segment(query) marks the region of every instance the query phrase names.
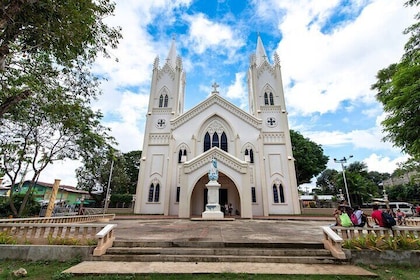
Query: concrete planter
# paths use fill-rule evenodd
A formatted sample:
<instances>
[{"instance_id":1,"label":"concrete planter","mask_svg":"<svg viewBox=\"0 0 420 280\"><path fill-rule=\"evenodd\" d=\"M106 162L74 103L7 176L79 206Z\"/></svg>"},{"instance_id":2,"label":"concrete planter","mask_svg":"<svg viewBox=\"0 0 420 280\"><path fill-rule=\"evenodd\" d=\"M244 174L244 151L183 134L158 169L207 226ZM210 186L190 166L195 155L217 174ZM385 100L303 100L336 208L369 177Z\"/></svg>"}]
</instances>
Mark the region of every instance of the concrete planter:
<instances>
[{"instance_id":1,"label":"concrete planter","mask_svg":"<svg viewBox=\"0 0 420 280\"><path fill-rule=\"evenodd\" d=\"M95 247L91 246L80 246L58 245L0 245L0 259L14 259L31 261L50 260L66 261L71 260L77 258L84 260L89 259L92 255L93 251Z\"/></svg>"},{"instance_id":2,"label":"concrete planter","mask_svg":"<svg viewBox=\"0 0 420 280\"><path fill-rule=\"evenodd\" d=\"M354 264L372 264L377 265L390 264L394 264L416 266L420 266L420 250L395 250L397 251L389 250L380 251L366 250L346 250L346 255L349 254L351 255L351 262Z\"/></svg>"}]
</instances>

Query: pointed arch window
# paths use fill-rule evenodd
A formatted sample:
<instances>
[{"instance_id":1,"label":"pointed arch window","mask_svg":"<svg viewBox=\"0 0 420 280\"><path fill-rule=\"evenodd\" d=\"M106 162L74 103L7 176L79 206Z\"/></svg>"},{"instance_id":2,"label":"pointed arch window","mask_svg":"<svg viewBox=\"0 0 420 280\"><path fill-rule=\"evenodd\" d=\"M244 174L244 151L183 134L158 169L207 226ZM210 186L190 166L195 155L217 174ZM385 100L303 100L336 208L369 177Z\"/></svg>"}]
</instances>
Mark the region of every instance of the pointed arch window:
<instances>
[{"instance_id":1,"label":"pointed arch window","mask_svg":"<svg viewBox=\"0 0 420 280\"><path fill-rule=\"evenodd\" d=\"M273 94L271 91L269 95L270 105L274 105L274 99Z\"/></svg>"},{"instance_id":2,"label":"pointed arch window","mask_svg":"<svg viewBox=\"0 0 420 280\"><path fill-rule=\"evenodd\" d=\"M160 187L159 183L158 183L155 188L154 201L155 202L159 202L160 188Z\"/></svg>"},{"instance_id":3,"label":"pointed arch window","mask_svg":"<svg viewBox=\"0 0 420 280\"><path fill-rule=\"evenodd\" d=\"M285 202L284 191L283 185L281 183L279 187L280 198L280 202L283 203Z\"/></svg>"},{"instance_id":4,"label":"pointed arch window","mask_svg":"<svg viewBox=\"0 0 420 280\"><path fill-rule=\"evenodd\" d=\"M219 147L219 137L217 133L214 133L212 139L212 145L210 146L215 147Z\"/></svg>"},{"instance_id":5,"label":"pointed arch window","mask_svg":"<svg viewBox=\"0 0 420 280\"><path fill-rule=\"evenodd\" d=\"M182 161L182 150L179 150L178 159L178 163L181 163Z\"/></svg>"},{"instance_id":6,"label":"pointed arch window","mask_svg":"<svg viewBox=\"0 0 420 280\"><path fill-rule=\"evenodd\" d=\"M208 150L213 147L217 147L227 152L228 152L228 141L227 136L225 132L223 132L219 135L216 131L211 137L209 132L206 132L205 136L204 137L204 152Z\"/></svg>"},{"instance_id":7,"label":"pointed arch window","mask_svg":"<svg viewBox=\"0 0 420 280\"><path fill-rule=\"evenodd\" d=\"M282 184L276 185L278 184L273 184L273 197L274 203L285 203L285 201L284 188Z\"/></svg>"},{"instance_id":8,"label":"pointed arch window","mask_svg":"<svg viewBox=\"0 0 420 280\"><path fill-rule=\"evenodd\" d=\"M226 152L228 152L228 148L227 137L224 131L221 136L221 149L225 151Z\"/></svg>"},{"instance_id":9,"label":"pointed arch window","mask_svg":"<svg viewBox=\"0 0 420 280\"><path fill-rule=\"evenodd\" d=\"M187 157L187 152L185 148L181 148L179 151L178 158L178 163L181 163L186 161Z\"/></svg>"},{"instance_id":10,"label":"pointed arch window","mask_svg":"<svg viewBox=\"0 0 420 280\"><path fill-rule=\"evenodd\" d=\"M166 94L164 98L164 103L163 107L166 107L164 108L168 107L168 95Z\"/></svg>"},{"instance_id":11,"label":"pointed arch window","mask_svg":"<svg viewBox=\"0 0 420 280\"><path fill-rule=\"evenodd\" d=\"M254 163L254 157L252 148L246 148L244 153L245 155L245 161L246 161L250 163Z\"/></svg>"},{"instance_id":12,"label":"pointed arch window","mask_svg":"<svg viewBox=\"0 0 420 280\"><path fill-rule=\"evenodd\" d=\"M148 202L153 202L154 192L154 186L152 183L149 188L149 191Z\"/></svg>"},{"instance_id":13,"label":"pointed arch window","mask_svg":"<svg viewBox=\"0 0 420 280\"><path fill-rule=\"evenodd\" d=\"M274 203L279 203L278 189L276 185L274 183L273 188L273 195Z\"/></svg>"},{"instance_id":14,"label":"pointed arch window","mask_svg":"<svg viewBox=\"0 0 420 280\"><path fill-rule=\"evenodd\" d=\"M148 201L149 202L159 202L160 191L160 187L159 183L152 183L149 188Z\"/></svg>"},{"instance_id":15,"label":"pointed arch window","mask_svg":"<svg viewBox=\"0 0 420 280\"><path fill-rule=\"evenodd\" d=\"M160 108L163 107L163 95L160 95L159 100L159 106Z\"/></svg>"},{"instance_id":16,"label":"pointed arch window","mask_svg":"<svg viewBox=\"0 0 420 280\"><path fill-rule=\"evenodd\" d=\"M266 91L264 94L264 103L265 105L269 105L268 95Z\"/></svg>"},{"instance_id":17,"label":"pointed arch window","mask_svg":"<svg viewBox=\"0 0 420 280\"><path fill-rule=\"evenodd\" d=\"M211 146L210 135L208 132L205 134L204 141L204 152L210 149Z\"/></svg>"}]
</instances>

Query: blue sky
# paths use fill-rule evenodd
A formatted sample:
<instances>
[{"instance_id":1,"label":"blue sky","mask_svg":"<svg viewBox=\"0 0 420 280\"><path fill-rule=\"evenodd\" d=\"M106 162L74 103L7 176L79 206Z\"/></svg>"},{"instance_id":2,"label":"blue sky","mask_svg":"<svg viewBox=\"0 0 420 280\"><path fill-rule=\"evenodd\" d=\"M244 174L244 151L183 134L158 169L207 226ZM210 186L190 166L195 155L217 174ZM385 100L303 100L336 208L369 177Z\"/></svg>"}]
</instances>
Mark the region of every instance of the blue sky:
<instances>
[{"instance_id":1,"label":"blue sky","mask_svg":"<svg viewBox=\"0 0 420 280\"><path fill-rule=\"evenodd\" d=\"M228 100L248 112L246 74L249 64L249 57L256 49L257 33L261 36L271 62L275 51L279 54L282 68L283 81L290 127L322 146L326 155L330 157L328 168L342 169L339 164L334 163L333 159L353 155L353 161L364 161L371 171L392 172L398 163L408 158L389 143L382 142L381 121L385 116L370 87L374 82L377 71L400 59L407 38L402 33L403 29L413 23L414 9L402 7L404 1L386 0L327 0L171 0L117 0L115 16L108 19L109 24L121 26L123 35L119 48L111 51L112 59L98 58L94 71L109 80L102 83L103 94L94 106L105 114L104 125L112 127L112 134L119 143L119 148L124 152L142 149L144 125L150 87L151 74L154 58L159 55L161 67L169 51L172 38L176 39L177 51L181 55L186 76L186 111L206 98L212 90L211 84L216 81L220 86L218 91ZM66 168L56 164L40 177L40 181L51 181L55 178L61 178L63 184L76 185L72 166L77 167L78 162L67 163Z\"/></svg>"}]
</instances>

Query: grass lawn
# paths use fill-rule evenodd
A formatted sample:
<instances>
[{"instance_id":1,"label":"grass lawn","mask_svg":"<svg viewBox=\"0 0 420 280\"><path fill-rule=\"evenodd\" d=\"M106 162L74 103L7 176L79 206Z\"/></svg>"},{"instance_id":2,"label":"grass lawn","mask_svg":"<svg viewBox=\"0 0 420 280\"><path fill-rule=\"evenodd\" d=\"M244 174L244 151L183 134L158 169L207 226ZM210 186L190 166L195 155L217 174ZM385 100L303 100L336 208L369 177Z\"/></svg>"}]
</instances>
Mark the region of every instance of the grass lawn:
<instances>
[{"instance_id":1,"label":"grass lawn","mask_svg":"<svg viewBox=\"0 0 420 280\"><path fill-rule=\"evenodd\" d=\"M71 262L30 262L20 261L4 260L0 262L0 279L22 279L19 277L13 276L12 272L22 267L26 269L28 273L23 279L39 280L50 279L74 279L78 280L97 279L109 280L114 279L148 279L152 280L163 279L192 279L197 280L220 279L245 279L268 280L281 279L302 280L306 279L325 280L353 280L360 280L360 277L354 276L298 275L265 275L243 274L158 274L136 275L102 275L80 276L65 274L60 273L70 267L78 263L77 259ZM420 279L420 269L417 267L391 266L382 266L375 270L373 270L366 266L362 266L370 271L378 274L378 278L363 277L363 279L388 279L403 280Z\"/></svg>"}]
</instances>

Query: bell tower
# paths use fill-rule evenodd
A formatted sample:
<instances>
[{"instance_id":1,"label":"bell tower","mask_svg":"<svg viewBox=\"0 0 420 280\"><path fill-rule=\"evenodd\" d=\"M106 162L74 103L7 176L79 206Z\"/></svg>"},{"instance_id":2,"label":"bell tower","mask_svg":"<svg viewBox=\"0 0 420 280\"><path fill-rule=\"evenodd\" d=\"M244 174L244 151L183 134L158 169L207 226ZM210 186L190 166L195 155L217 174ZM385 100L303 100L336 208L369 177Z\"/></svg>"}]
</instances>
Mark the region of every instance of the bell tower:
<instances>
[{"instance_id":1,"label":"bell tower","mask_svg":"<svg viewBox=\"0 0 420 280\"><path fill-rule=\"evenodd\" d=\"M265 181L261 183L266 186L265 192L263 196L265 200L264 205L269 205L274 201L275 207L269 210L266 206L264 210L265 215L283 211L282 209L288 202L292 202L293 212L300 213L300 207L298 203L297 181L296 178L295 167L287 115L282 79L280 61L278 54L274 53L274 63L270 64L263 44L259 34L257 40L256 52L251 56L248 74L249 102L249 110L252 115L262 120L262 125L260 134L259 151L260 162L263 163L262 173Z\"/></svg>"}]
</instances>

